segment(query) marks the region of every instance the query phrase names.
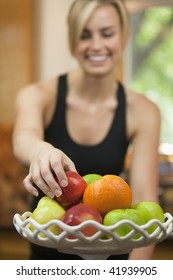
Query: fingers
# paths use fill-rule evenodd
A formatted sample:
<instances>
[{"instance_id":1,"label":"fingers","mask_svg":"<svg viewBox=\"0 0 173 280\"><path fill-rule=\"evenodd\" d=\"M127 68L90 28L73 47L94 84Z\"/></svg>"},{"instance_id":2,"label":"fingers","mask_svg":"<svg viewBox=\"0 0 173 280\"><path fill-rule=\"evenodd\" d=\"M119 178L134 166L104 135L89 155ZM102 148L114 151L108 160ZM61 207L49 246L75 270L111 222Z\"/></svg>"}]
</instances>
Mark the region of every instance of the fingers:
<instances>
[{"instance_id":1,"label":"fingers","mask_svg":"<svg viewBox=\"0 0 173 280\"><path fill-rule=\"evenodd\" d=\"M31 174L28 174L23 181L24 186L27 191L35 196L38 196L38 190L34 187L32 179Z\"/></svg>"},{"instance_id":2,"label":"fingers","mask_svg":"<svg viewBox=\"0 0 173 280\"><path fill-rule=\"evenodd\" d=\"M48 196L52 198L55 196L59 197L62 193L62 189L61 188L65 187L69 184L68 183L67 177L65 172L70 170L73 171L77 172L74 164L65 154L61 152L58 154L54 152L49 154L49 157L46 156L41 158L41 160L37 160L37 161L32 163L30 167L29 175L25 178L23 182L24 186L28 192L36 196L38 195L38 189L39 189Z\"/></svg>"},{"instance_id":3,"label":"fingers","mask_svg":"<svg viewBox=\"0 0 173 280\"><path fill-rule=\"evenodd\" d=\"M60 186L58 182L53 174L53 170L52 170L50 162L44 161L42 161L40 165L40 172L39 177L40 175L42 179L43 178L44 183L45 181L44 187L48 186L47 187L44 191L46 191L46 194L51 193L47 196L50 196L52 192L53 197L54 196L58 196L57 197L61 195L62 193L61 187ZM39 185L39 189L40 187L42 185ZM38 177L38 174L37 175ZM36 183L37 185L37 182Z\"/></svg>"},{"instance_id":4,"label":"fingers","mask_svg":"<svg viewBox=\"0 0 173 280\"><path fill-rule=\"evenodd\" d=\"M32 175L30 174L28 175L27 175L25 179L23 181L24 186L27 191L35 196L38 196L38 192L37 188L40 188L45 194L51 198L55 197L54 196L54 195L51 191L50 189L40 177L39 182L36 180L37 182L37 186L34 182L32 178Z\"/></svg>"},{"instance_id":5,"label":"fingers","mask_svg":"<svg viewBox=\"0 0 173 280\"><path fill-rule=\"evenodd\" d=\"M30 177L29 176L30 180L29 183L27 179L26 178L25 187L30 190L31 190L31 183L33 187L35 185L44 193L51 198L52 198L55 196L59 197L62 193L62 191L58 183L53 175L51 168L50 170L49 162L42 160L39 164L37 163L32 164L30 168Z\"/></svg>"},{"instance_id":6,"label":"fingers","mask_svg":"<svg viewBox=\"0 0 173 280\"><path fill-rule=\"evenodd\" d=\"M65 172L68 171L72 171L77 172L77 171L73 162L64 154L63 153L61 158L57 158L56 155L53 154L50 159L51 168L54 172L57 180L61 188L68 186L68 182L67 177Z\"/></svg>"},{"instance_id":7,"label":"fingers","mask_svg":"<svg viewBox=\"0 0 173 280\"><path fill-rule=\"evenodd\" d=\"M28 175L27 175L23 181L24 186L27 191L35 196L38 196L38 188L49 197L52 198L55 196L59 197L62 193L61 188L59 191L59 188L57 189L52 190L48 184L39 176L38 178L33 179L32 175L30 174Z\"/></svg>"},{"instance_id":8,"label":"fingers","mask_svg":"<svg viewBox=\"0 0 173 280\"><path fill-rule=\"evenodd\" d=\"M54 155L51 155L50 160L50 166L53 171L55 175L56 180L59 184L62 187L66 187L68 184L67 178L65 172L64 168L63 167L62 160L58 158Z\"/></svg>"},{"instance_id":9,"label":"fingers","mask_svg":"<svg viewBox=\"0 0 173 280\"><path fill-rule=\"evenodd\" d=\"M73 161L68 158L68 162L66 163L65 161L65 166L64 167L65 171L73 171L77 173L78 173L74 164Z\"/></svg>"}]
</instances>

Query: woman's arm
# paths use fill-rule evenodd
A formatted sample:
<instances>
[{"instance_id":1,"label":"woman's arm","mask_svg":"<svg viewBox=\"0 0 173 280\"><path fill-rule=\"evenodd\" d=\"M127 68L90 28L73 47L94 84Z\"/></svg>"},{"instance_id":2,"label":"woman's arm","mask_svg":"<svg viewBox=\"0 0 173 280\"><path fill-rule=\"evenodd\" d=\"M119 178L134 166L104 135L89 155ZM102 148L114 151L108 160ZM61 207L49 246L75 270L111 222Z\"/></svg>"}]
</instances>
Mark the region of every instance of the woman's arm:
<instances>
[{"instance_id":1,"label":"woman's arm","mask_svg":"<svg viewBox=\"0 0 173 280\"><path fill-rule=\"evenodd\" d=\"M134 135L133 140L133 144L131 160L130 173L130 183L132 188L133 194L133 203L146 200L154 201L158 202L158 181L159 177L158 170L159 156L158 151L160 135L160 113L158 108L152 103L148 100L144 99L145 103L137 109L136 119L137 125L136 123L137 128Z\"/></svg>"},{"instance_id":2,"label":"woman's arm","mask_svg":"<svg viewBox=\"0 0 173 280\"><path fill-rule=\"evenodd\" d=\"M130 184L132 188L133 198L133 203L137 203L141 201L154 201L158 203L158 164L158 149L160 134L160 113L157 107L151 102L142 97L137 108L135 113L136 115L135 119L136 121L136 128L133 139L133 147L131 160L130 175ZM150 246L145 248L135 249L130 255L130 259L151 259L154 248L154 246Z\"/></svg>"},{"instance_id":3,"label":"woman's arm","mask_svg":"<svg viewBox=\"0 0 173 280\"><path fill-rule=\"evenodd\" d=\"M27 190L34 195L38 195L38 191L35 185L43 191L47 195L51 197L61 195L62 192L60 186L64 188L67 184L67 179L65 173L66 170L76 170L72 161L61 151L55 148L51 144L44 142L44 130L46 125L47 119L46 115L50 108L50 101L52 97L42 85L30 85L21 91L17 97L16 102L16 116L13 135L13 147L16 158L23 164L30 167L28 176L24 179L24 185Z\"/></svg>"}]
</instances>

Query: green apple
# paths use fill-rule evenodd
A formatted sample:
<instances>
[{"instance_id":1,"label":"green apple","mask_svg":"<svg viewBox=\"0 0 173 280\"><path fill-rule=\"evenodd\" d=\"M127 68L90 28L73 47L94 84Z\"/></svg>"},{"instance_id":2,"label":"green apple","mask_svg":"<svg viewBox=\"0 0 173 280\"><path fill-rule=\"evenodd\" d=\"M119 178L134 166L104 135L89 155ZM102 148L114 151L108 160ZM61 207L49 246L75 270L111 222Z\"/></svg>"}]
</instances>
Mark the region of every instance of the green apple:
<instances>
[{"instance_id":1,"label":"green apple","mask_svg":"<svg viewBox=\"0 0 173 280\"><path fill-rule=\"evenodd\" d=\"M96 181L97 180L101 179L103 177L101 175L97 174L87 174L83 176L83 178L87 184L88 185Z\"/></svg>"},{"instance_id":2,"label":"green apple","mask_svg":"<svg viewBox=\"0 0 173 280\"><path fill-rule=\"evenodd\" d=\"M37 205L36 209L33 212L30 217L31 218L40 224L45 224L50 221L54 219L56 219L61 220L65 213L65 210L59 205L57 201L46 196L42 198L41 198ZM56 235L58 235L59 234L61 230L60 229L57 225L54 225L50 227L49 230ZM34 227L35 226L31 225L30 226L31 231L34 231ZM40 236L44 237L44 234L40 234Z\"/></svg>"},{"instance_id":3,"label":"green apple","mask_svg":"<svg viewBox=\"0 0 173 280\"><path fill-rule=\"evenodd\" d=\"M116 209L109 212L105 215L103 222L104 225L107 226L113 225L123 220L129 220L138 225L142 225L145 224L145 221L140 212L134 209L128 208L126 209ZM127 224L125 224L121 226L115 231L119 236L124 236L128 234L132 229L132 227ZM137 239L141 236L140 234L136 234L133 238L133 239Z\"/></svg>"},{"instance_id":4,"label":"green apple","mask_svg":"<svg viewBox=\"0 0 173 280\"><path fill-rule=\"evenodd\" d=\"M164 214L163 210L159 204L155 202L149 201L143 201L136 204L132 205L132 208L135 209L140 212L144 219L145 219L145 223L153 219L156 219L163 223L164 221ZM154 232L158 225L154 224L148 229L148 233L150 233Z\"/></svg>"}]
</instances>

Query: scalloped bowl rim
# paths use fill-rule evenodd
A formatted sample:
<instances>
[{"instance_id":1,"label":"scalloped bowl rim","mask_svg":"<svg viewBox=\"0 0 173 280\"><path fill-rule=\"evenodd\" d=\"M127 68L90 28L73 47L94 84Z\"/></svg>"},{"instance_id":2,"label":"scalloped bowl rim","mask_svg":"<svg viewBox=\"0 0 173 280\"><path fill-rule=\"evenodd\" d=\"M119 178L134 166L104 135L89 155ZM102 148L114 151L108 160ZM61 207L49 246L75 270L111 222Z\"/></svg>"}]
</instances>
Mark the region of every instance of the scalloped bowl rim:
<instances>
[{"instance_id":1,"label":"scalloped bowl rim","mask_svg":"<svg viewBox=\"0 0 173 280\"><path fill-rule=\"evenodd\" d=\"M71 250L70 247L76 245L77 251L81 246L85 252L85 246L89 251L88 246L95 245L93 246L99 247L108 246L107 249L109 251L113 245L116 249L121 251L125 249L129 250L137 247L141 247L146 246L152 243L157 243L162 241L173 234L173 217L168 213L164 213L165 220L163 224L158 219L153 219L143 225L138 225L129 220L123 220L115 224L110 226L106 226L95 221L90 220L82 222L82 223L76 226L70 226L66 224L60 220L52 220L45 224L40 224L30 218L31 212L26 212L22 215L15 213L13 221L15 227L19 234L30 241L41 246L55 248L63 250L63 246L65 251ZM79 231L84 227L89 225L95 226L98 230L95 234L89 237L85 236ZM123 224L128 224L133 229L125 236L120 236L115 233L115 230L120 226L125 225ZM53 225L60 226L63 230L60 234L56 235L51 232L48 228ZM147 230L152 224L157 224L158 226L150 235ZM31 223L35 227L35 231L31 231L27 226ZM141 233L141 237L137 239L133 238L136 233ZM70 234L75 235L76 239L70 239L66 237ZM108 239L100 238L102 236L107 234L112 237ZM39 233L43 233L46 237L41 237Z\"/></svg>"}]
</instances>

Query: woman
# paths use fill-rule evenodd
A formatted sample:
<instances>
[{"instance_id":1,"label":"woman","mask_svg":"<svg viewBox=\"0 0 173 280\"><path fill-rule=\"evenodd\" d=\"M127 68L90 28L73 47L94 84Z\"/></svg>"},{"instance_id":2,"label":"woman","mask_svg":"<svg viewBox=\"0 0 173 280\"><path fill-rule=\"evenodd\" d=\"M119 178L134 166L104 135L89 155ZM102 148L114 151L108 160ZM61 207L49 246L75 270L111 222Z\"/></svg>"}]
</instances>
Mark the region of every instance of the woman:
<instances>
[{"instance_id":1,"label":"woman","mask_svg":"<svg viewBox=\"0 0 173 280\"><path fill-rule=\"evenodd\" d=\"M129 143L133 147L131 156L130 179L130 184L133 194L133 203L146 200L157 202L158 169L158 155L157 151L159 138L160 116L158 108L150 101L143 96L126 88L117 81L115 74L128 37L128 15L122 0L75 0L72 5L68 15L69 41L71 53L79 63L78 67L69 73L46 81L42 81L24 88L17 97L16 108L17 113L13 138L14 152L17 158L24 164L29 167L29 174L24 180L24 187L35 196L33 207L34 209L40 197L46 194L50 197L61 196L61 188L68 186L65 171L69 170L76 171L81 175L92 173L120 175L124 167L124 160ZM50 249L37 248L33 245L32 259L69 259L78 256L63 255ZM153 246L134 250L130 255L116 256L111 256L112 259L151 259Z\"/></svg>"}]
</instances>

